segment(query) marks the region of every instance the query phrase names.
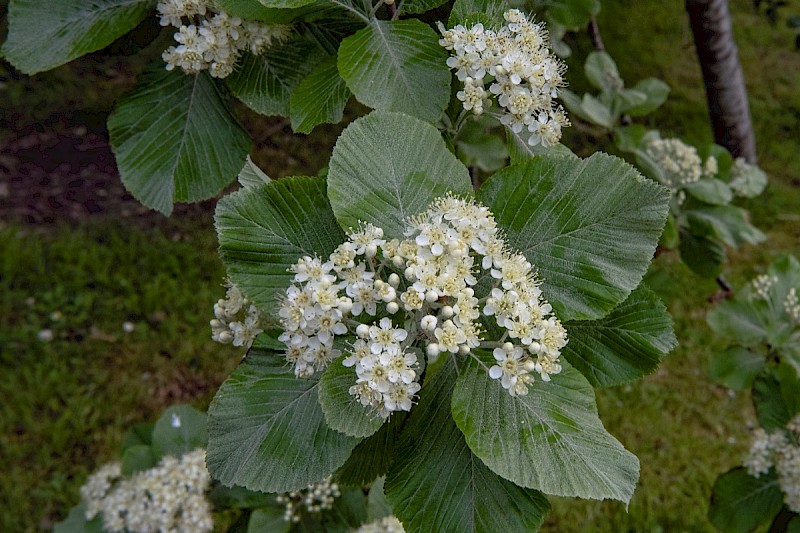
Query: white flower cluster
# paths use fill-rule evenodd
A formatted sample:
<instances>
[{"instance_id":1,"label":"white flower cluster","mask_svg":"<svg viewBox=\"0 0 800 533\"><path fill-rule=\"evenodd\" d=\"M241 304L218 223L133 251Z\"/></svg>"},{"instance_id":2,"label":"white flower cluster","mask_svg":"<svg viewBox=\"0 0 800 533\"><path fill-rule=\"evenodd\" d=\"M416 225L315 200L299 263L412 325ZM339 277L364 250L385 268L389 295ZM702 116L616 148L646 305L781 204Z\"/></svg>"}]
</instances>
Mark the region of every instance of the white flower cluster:
<instances>
[{"instance_id":1,"label":"white flower cluster","mask_svg":"<svg viewBox=\"0 0 800 533\"><path fill-rule=\"evenodd\" d=\"M779 485L784 493L786 505L794 512L800 512L800 448L798 444L800 437L800 416L796 416L786 426L786 431L781 430L769 433L760 428L754 431L753 440L750 451L744 463L749 474L757 478L774 467L777 474Z\"/></svg>"},{"instance_id":2,"label":"white flower cluster","mask_svg":"<svg viewBox=\"0 0 800 533\"><path fill-rule=\"evenodd\" d=\"M213 77L224 78L232 73L237 60L243 51L247 50L256 55L261 54L275 42L280 42L288 36L290 28L284 25L270 25L249 21L244 21L238 17L232 17L223 11L215 8L209 0L160 0L157 5L161 26L174 26L179 30L173 35L178 46L170 46L162 55L169 71L177 67L189 74L194 74L207 69Z\"/></svg>"},{"instance_id":3,"label":"white flower cluster","mask_svg":"<svg viewBox=\"0 0 800 533\"><path fill-rule=\"evenodd\" d=\"M796 289L793 286L789 291L784 301L784 307L786 311L794 322L800 323L800 300L799 302Z\"/></svg>"},{"instance_id":4,"label":"white flower cluster","mask_svg":"<svg viewBox=\"0 0 800 533\"><path fill-rule=\"evenodd\" d=\"M778 280L777 276L772 276L765 274L763 274L758 276L751 282L756 293L757 297L769 301L770 297L769 291Z\"/></svg>"},{"instance_id":5,"label":"white flower cluster","mask_svg":"<svg viewBox=\"0 0 800 533\"><path fill-rule=\"evenodd\" d=\"M235 285L229 283L225 299L220 299L214 306L214 312L215 318L210 321L212 332L212 340L224 344L231 343L235 346L242 346L247 349L251 346L256 336L264 330L260 328L259 312L256 307L250 304L248 300Z\"/></svg>"},{"instance_id":6,"label":"white flower cluster","mask_svg":"<svg viewBox=\"0 0 800 533\"><path fill-rule=\"evenodd\" d=\"M182 532L202 533L214 530L210 504L205 495L210 485L211 479L205 465L205 449L198 449L184 455L179 459L170 456L164 457L156 467L136 473L127 479L122 476L120 463L113 463L102 467L90 477L81 489L81 494L87 505L86 519L90 520L99 514L103 515L103 531L141 533Z\"/></svg>"},{"instance_id":7,"label":"white flower cluster","mask_svg":"<svg viewBox=\"0 0 800 533\"><path fill-rule=\"evenodd\" d=\"M456 94L465 109L479 115L491 104L491 96L495 97L503 112L500 121L517 134L527 127L529 134L528 144L550 146L560 142L562 128L570 124L563 107L555 105L554 100L558 95L558 88L566 85L564 77L566 66L551 54L547 32L542 23L535 23L519 10L511 9L503 14L507 24L497 30L487 29L479 22L470 28L460 25L448 30L439 22L439 29L443 36L438 43L455 54L447 59L447 64L464 84L464 89ZM485 87L489 83L488 92Z\"/></svg>"},{"instance_id":8,"label":"white flower cluster","mask_svg":"<svg viewBox=\"0 0 800 533\"><path fill-rule=\"evenodd\" d=\"M696 182L704 175L710 176L716 174L716 159L713 164L707 164L705 168L695 148L676 138L658 139L652 141L647 145L646 152L661 168L664 172L664 185L670 188L675 192ZM710 173L711 169L715 172Z\"/></svg>"},{"instance_id":9,"label":"white flower cluster","mask_svg":"<svg viewBox=\"0 0 800 533\"><path fill-rule=\"evenodd\" d=\"M477 347L494 348L495 365L486 371L513 395L525 395L536 371L546 381L562 370L559 362L560 350L567 342L566 331L543 297L531 265L524 256L510 250L500 234L490 210L472 201L449 196L437 199L427 210L407 220L404 240L386 240L382 230L370 224L362 225L324 261L304 256L293 268L295 284L290 285L279 311L284 332L279 339L287 345L287 361L294 365L298 377L310 376L342 353L334 343L334 337L354 332L358 338L352 344L343 365L356 368L357 381L350 391L363 405L373 406L384 417L397 410L410 410L413 396L419 389L416 366L423 351L432 359L443 353L466 355ZM484 271L493 284L485 299L479 301L472 287L478 283L477 272ZM483 343L482 315L491 318L500 329L498 339ZM395 320L388 317L403 311Z\"/></svg>"},{"instance_id":10,"label":"white flower cluster","mask_svg":"<svg viewBox=\"0 0 800 533\"><path fill-rule=\"evenodd\" d=\"M734 162L731 168L730 175L731 180L729 184L732 191L738 196L748 198L752 198L760 194L767 181L767 176L758 166L750 164L743 158L739 157ZM755 186L756 182L760 185Z\"/></svg>"},{"instance_id":11,"label":"white flower cluster","mask_svg":"<svg viewBox=\"0 0 800 533\"><path fill-rule=\"evenodd\" d=\"M397 517L391 515L363 525L354 532L356 533L405 533L404 527Z\"/></svg>"},{"instance_id":12,"label":"white flower cluster","mask_svg":"<svg viewBox=\"0 0 800 533\"><path fill-rule=\"evenodd\" d=\"M282 494L278 495L276 499L280 503L285 505L284 521L296 523L300 521L303 510L310 513L318 513L323 510L332 509L335 498L340 497L340 491L337 484L331 482L331 478L329 477L319 482L311 484L305 489Z\"/></svg>"}]
</instances>

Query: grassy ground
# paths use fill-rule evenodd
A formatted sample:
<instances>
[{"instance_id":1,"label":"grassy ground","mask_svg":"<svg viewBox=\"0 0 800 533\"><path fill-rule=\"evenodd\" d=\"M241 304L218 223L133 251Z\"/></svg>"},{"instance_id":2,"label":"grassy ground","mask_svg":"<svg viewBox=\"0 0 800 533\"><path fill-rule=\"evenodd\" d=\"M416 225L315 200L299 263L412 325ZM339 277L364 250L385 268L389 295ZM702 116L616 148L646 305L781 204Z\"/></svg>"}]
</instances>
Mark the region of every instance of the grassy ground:
<instances>
[{"instance_id":1,"label":"grassy ground","mask_svg":"<svg viewBox=\"0 0 800 533\"><path fill-rule=\"evenodd\" d=\"M78 500L77 489L91 470L114 457L122 435L135 422L153 420L166 405L190 400L203 409L220 383L239 361L237 353L210 341L208 322L213 302L225 293L220 284L223 275L209 216L192 228L188 223L168 230L131 230L110 222L44 232L12 227L0 230L0 363L3 368L0 381L0 462L5 466L0 481L0 531L44 530ZM122 330L124 321L135 325L130 334ZM52 341L39 340L45 330L52 332Z\"/></svg>"},{"instance_id":2,"label":"grassy ground","mask_svg":"<svg viewBox=\"0 0 800 533\"><path fill-rule=\"evenodd\" d=\"M97 465L112 458L125 430L137 421L152 420L165 405L189 399L202 408L238 360L238 352L211 343L207 326L212 302L223 295L221 270L210 218L165 223L161 229L139 230L106 221L44 231L12 226L0 231L0 396L0 462L7 467L0 479L0 532L46 529L77 501L77 487ZM607 428L642 460L642 479L628 511L619 503L553 499L554 508L545 525L544 531L659 532L711 530L704 516L714 477L740 462L748 441L747 422L753 418L747 394L732 394L708 381L707 364L722 342L713 338L703 320L716 285L694 277L668 253L657 260L649 278L670 307L681 344L654 375L630 386L598 391L598 404ZM748 85L761 162L773 179L766 194L748 205L756 223L770 235L767 244L735 253L726 274L735 286L747 281L783 249L800 255L800 191L796 182L800 176L800 53L794 51L788 31L770 29L763 17L753 14L747 1L732 3L739 48ZM608 50L617 59L623 77L631 83L650 75L664 79L674 88L668 103L649 121L654 127L694 143L711 140L699 70L681 1L647 2L605 0L599 21ZM257 137L263 166L275 176L293 172L313 160L316 148L302 152L303 141L271 142L267 127ZM589 41L580 37L575 48L576 59L585 57ZM54 332L49 343L36 338L45 328ZM125 320L135 324L133 333L122 332Z\"/></svg>"}]
</instances>

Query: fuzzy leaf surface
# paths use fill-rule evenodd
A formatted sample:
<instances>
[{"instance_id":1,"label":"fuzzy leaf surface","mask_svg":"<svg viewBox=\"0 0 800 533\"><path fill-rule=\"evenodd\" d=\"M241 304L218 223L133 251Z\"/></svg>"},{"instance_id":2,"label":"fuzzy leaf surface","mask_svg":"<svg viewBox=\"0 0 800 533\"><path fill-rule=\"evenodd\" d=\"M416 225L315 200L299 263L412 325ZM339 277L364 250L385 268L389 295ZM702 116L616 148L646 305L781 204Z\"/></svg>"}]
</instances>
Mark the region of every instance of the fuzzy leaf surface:
<instances>
[{"instance_id":1,"label":"fuzzy leaf surface","mask_svg":"<svg viewBox=\"0 0 800 533\"><path fill-rule=\"evenodd\" d=\"M446 64L447 52L438 43L438 36L430 27L416 19L385 21L373 19L370 24L342 41L338 54L338 69L346 84L360 102L374 109L402 112L433 123L442 115L449 101L451 76Z\"/></svg>"},{"instance_id":2,"label":"fuzzy leaf surface","mask_svg":"<svg viewBox=\"0 0 800 533\"><path fill-rule=\"evenodd\" d=\"M7 39L2 48L2 55L18 69L29 75L54 68L90 52L99 50L133 29L150 14L155 5L155 0L63 0L53 1L31 0L11 0L8 4L9 30Z\"/></svg>"},{"instance_id":3,"label":"fuzzy leaf surface","mask_svg":"<svg viewBox=\"0 0 800 533\"><path fill-rule=\"evenodd\" d=\"M457 375L454 365L448 362L427 380L420 394L420 402L414 408L400 438L397 455L386 479L385 492L395 514L403 523L407 532L421 532L434 531L459 533L464 532L534 531L539 528L550 505L541 493L520 487L498 476L470 451L463 435L454 422L450 412L450 398Z\"/></svg>"},{"instance_id":4,"label":"fuzzy leaf surface","mask_svg":"<svg viewBox=\"0 0 800 533\"><path fill-rule=\"evenodd\" d=\"M290 177L274 181L256 189L243 189L224 198L218 203L215 218L220 245L220 252L230 278L250 300L267 313L277 314L276 297L285 293L294 276L286 270L304 255L326 257L346 238L337 224L325 195L325 181L319 178L303 177Z\"/></svg>"},{"instance_id":5,"label":"fuzzy leaf surface","mask_svg":"<svg viewBox=\"0 0 800 533\"><path fill-rule=\"evenodd\" d=\"M108 120L110 139L122 181L128 190L142 203L165 214L171 214L174 202L192 202L210 198L236 178L250 150L251 141L229 110L215 83L207 73L190 76L178 71L167 71L160 67L148 70L133 91L123 97Z\"/></svg>"},{"instance_id":6,"label":"fuzzy leaf surface","mask_svg":"<svg viewBox=\"0 0 800 533\"><path fill-rule=\"evenodd\" d=\"M331 474L346 461L358 440L331 429L326 425L323 413L318 401L318 379L297 379L282 357L265 351L251 349L244 361L220 388L209 409L209 440L207 456L207 465L213 477L226 486L237 485L261 492L285 492L300 489Z\"/></svg>"},{"instance_id":7,"label":"fuzzy leaf surface","mask_svg":"<svg viewBox=\"0 0 800 533\"><path fill-rule=\"evenodd\" d=\"M604 316L627 298L631 291L638 286L652 258L667 215L669 194L666 189L643 177L632 167L620 159L598 153L586 159L545 154L531 160L502 169L484 183L478 193L478 199L492 211L498 224L505 230L509 245L525 255L543 279L542 290L562 321L594 319Z\"/></svg>"},{"instance_id":8,"label":"fuzzy leaf surface","mask_svg":"<svg viewBox=\"0 0 800 533\"><path fill-rule=\"evenodd\" d=\"M447 148L436 128L413 117L399 113L376 111L357 120L347 127L338 140L331 157L328 176L328 196L337 219L344 228L357 228L359 221L370 222L384 229L387 238L403 238L404 220L409 216L425 210L432 201L450 191L462 195L470 195L472 190L468 171Z\"/></svg>"},{"instance_id":9,"label":"fuzzy leaf surface","mask_svg":"<svg viewBox=\"0 0 800 533\"><path fill-rule=\"evenodd\" d=\"M497 380L491 379L483 367L472 358L459 377L452 398L452 412L454 420L465 436L470 449L494 472L520 486L539 490L547 494L594 499L614 498L626 503L630 501L639 476L639 460L605 430L598 416L593 388L582 374L564 362L562 372L545 383L540 378L530 385L528 395L512 397ZM484 364L493 365L492 356L483 356Z\"/></svg>"},{"instance_id":10,"label":"fuzzy leaf surface","mask_svg":"<svg viewBox=\"0 0 800 533\"><path fill-rule=\"evenodd\" d=\"M565 323L569 336L569 341L562 351L565 358L587 378L593 386L612 386L629 382L655 371L663 357L678 345L673 329L671 317L658 296L641 284L625 301L603 318L592 321L576 321Z\"/></svg>"}]
</instances>

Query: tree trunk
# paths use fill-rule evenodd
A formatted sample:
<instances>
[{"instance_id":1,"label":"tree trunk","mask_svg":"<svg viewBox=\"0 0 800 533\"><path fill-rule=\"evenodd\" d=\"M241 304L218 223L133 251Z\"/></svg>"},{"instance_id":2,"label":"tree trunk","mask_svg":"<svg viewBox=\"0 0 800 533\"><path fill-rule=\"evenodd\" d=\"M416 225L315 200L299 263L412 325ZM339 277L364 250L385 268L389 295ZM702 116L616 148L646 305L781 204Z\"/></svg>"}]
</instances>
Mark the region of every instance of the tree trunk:
<instances>
[{"instance_id":1,"label":"tree trunk","mask_svg":"<svg viewBox=\"0 0 800 533\"><path fill-rule=\"evenodd\" d=\"M746 88L738 58L738 53L733 36L727 0L686 0L685 4L693 34L698 57L702 69L709 111L716 142L725 147L736 157L744 157L748 162L756 164L757 158Z\"/></svg>"}]
</instances>

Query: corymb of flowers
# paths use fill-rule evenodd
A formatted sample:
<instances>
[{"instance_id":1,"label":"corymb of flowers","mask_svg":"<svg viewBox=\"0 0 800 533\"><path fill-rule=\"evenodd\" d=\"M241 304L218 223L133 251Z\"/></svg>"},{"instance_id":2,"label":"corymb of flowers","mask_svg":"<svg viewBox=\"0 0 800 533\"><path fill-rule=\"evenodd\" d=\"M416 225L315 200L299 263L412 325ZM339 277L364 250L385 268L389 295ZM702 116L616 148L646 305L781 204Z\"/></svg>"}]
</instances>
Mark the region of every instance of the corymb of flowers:
<instances>
[{"instance_id":1,"label":"corymb of flowers","mask_svg":"<svg viewBox=\"0 0 800 533\"><path fill-rule=\"evenodd\" d=\"M536 373L544 381L561 371L560 351L567 343L566 331L543 296L531 264L524 256L511 250L501 235L491 212L481 204L449 195L433 202L427 210L406 220L403 239L385 240L382 228L363 223L326 259L303 257L291 269L295 277L281 302L279 314L283 331L279 339L287 345L286 358L298 377L309 377L322 370L345 351L344 366L355 368L356 379L349 391L361 404L387 418L394 411L409 411L419 389L420 365L426 354L430 363L443 354L457 358L473 357L475 349L493 350L494 366L483 365L491 378L498 379L512 396L525 395ZM486 297L479 299L473 287L479 284L486 289ZM351 342L336 339L349 334Z\"/></svg>"},{"instance_id":2,"label":"corymb of flowers","mask_svg":"<svg viewBox=\"0 0 800 533\"><path fill-rule=\"evenodd\" d=\"M439 44L454 54L446 62L464 84L463 90L457 93L457 98L463 102L464 109L479 115L489 108L494 97L501 108L500 121L517 134L526 128L529 132L528 143L532 145L552 146L560 141L562 129L570 124L563 107L554 103L559 88L566 85L564 78L566 67L550 52L548 34L542 23L535 23L519 10L511 9L503 14L507 24L495 30L485 28L480 22L469 28L462 25L447 30L440 22L439 27L442 37Z\"/></svg>"},{"instance_id":3,"label":"corymb of flowers","mask_svg":"<svg viewBox=\"0 0 800 533\"><path fill-rule=\"evenodd\" d=\"M240 55L246 51L258 56L272 45L284 41L290 33L290 27L285 25L268 25L231 16L216 7L208 0L160 0L157 5L161 26L172 26L179 29L173 36L178 46L171 46L161 55L169 71L177 67L189 74L194 74L207 69L213 77L224 78L231 74Z\"/></svg>"}]
</instances>

